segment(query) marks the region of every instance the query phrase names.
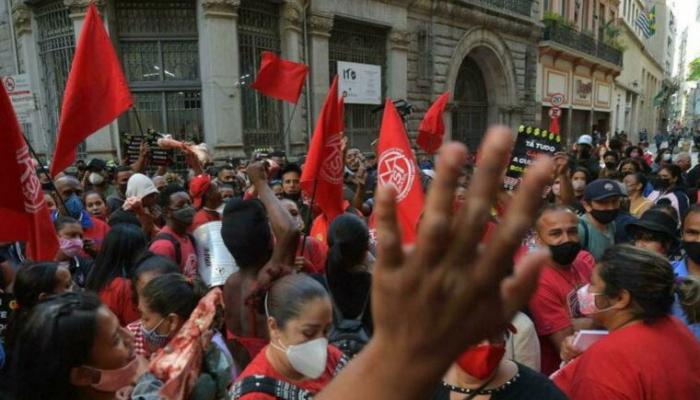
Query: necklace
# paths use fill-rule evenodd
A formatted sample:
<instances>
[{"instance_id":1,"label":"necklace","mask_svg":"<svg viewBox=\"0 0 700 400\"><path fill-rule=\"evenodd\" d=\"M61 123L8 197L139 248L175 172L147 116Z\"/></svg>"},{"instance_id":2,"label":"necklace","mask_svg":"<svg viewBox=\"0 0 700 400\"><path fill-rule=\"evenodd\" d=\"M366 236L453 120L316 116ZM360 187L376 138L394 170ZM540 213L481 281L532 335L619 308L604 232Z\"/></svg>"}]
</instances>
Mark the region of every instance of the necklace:
<instances>
[{"instance_id":1,"label":"necklace","mask_svg":"<svg viewBox=\"0 0 700 400\"><path fill-rule=\"evenodd\" d=\"M489 389L481 389L483 390L465 388L449 384L443 381L442 384L444 387L453 392L469 395L491 395L498 392L504 390L517 381L519 377L519 373L516 373L514 376L503 384L495 388Z\"/></svg>"}]
</instances>

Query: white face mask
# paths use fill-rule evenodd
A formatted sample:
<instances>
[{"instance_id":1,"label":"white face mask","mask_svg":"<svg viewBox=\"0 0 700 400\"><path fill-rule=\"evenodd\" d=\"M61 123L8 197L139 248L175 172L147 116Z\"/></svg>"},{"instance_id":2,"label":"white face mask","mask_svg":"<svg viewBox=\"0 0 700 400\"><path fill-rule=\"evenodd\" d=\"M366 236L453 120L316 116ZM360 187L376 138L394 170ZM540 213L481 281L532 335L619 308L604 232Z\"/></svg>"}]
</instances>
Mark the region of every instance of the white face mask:
<instances>
[{"instance_id":1,"label":"white face mask","mask_svg":"<svg viewBox=\"0 0 700 400\"><path fill-rule=\"evenodd\" d=\"M291 365L296 371L309 378L316 379L320 377L325 370L327 361L327 354L328 340L323 337L295 345L290 345L285 348L272 343L273 347L281 351L285 352L288 359Z\"/></svg>"},{"instance_id":2,"label":"white face mask","mask_svg":"<svg viewBox=\"0 0 700 400\"><path fill-rule=\"evenodd\" d=\"M574 190L582 190L584 189L586 185L585 181L575 180L577 181L572 181L572 185Z\"/></svg>"},{"instance_id":3,"label":"white face mask","mask_svg":"<svg viewBox=\"0 0 700 400\"><path fill-rule=\"evenodd\" d=\"M104 177L100 174L95 172L91 172L88 178L89 182L93 185L99 185L103 183L104 181Z\"/></svg>"}]
</instances>

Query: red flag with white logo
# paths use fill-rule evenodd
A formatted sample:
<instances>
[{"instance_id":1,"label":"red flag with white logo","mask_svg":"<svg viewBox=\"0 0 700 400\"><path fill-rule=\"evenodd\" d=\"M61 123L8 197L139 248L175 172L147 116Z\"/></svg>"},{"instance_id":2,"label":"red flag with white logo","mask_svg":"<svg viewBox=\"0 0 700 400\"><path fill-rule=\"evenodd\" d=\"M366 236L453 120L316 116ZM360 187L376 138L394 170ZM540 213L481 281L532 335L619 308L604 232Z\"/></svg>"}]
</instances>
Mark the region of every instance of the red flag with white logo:
<instances>
[{"instance_id":1,"label":"red flag with white logo","mask_svg":"<svg viewBox=\"0 0 700 400\"><path fill-rule=\"evenodd\" d=\"M300 182L302 189L307 196L311 196L327 218L329 224L335 217L343 212L343 181L344 165L342 145L343 131L342 111L343 101L338 99L338 77L336 76L330 88L316 125Z\"/></svg>"},{"instance_id":2,"label":"red flag with white logo","mask_svg":"<svg viewBox=\"0 0 700 400\"><path fill-rule=\"evenodd\" d=\"M75 162L77 146L88 137L111 122L131 107L133 102L125 76L103 23L98 14L95 4L91 3L82 27L66 85L61 111L57 142L51 167L51 175L54 176Z\"/></svg>"},{"instance_id":3,"label":"red flag with white logo","mask_svg":"<svg viewBox=\"0 0 700 400\"><path fill-rule=\"evenodd\" d=\"M8 95L5 90L4 85L0 85L0 144L0 185L3 189L3 194L0 198L0 242L8 242L21 241L27 242L27 256L33 260L53 260L59 247L57 238L38 178L35 172L35 166L29 154L29 150L22 135Z\"/></svg>"},{"instance_id":4,"label":"red flag with white logo","mask_svg":"<svg viewBox=\"0 0 700 400\"><path fill-rule=\"evenodd\" d=\"M378 156L377 185L382 186L390 185L395 188L398 220L401 228L403 244L409 244L415 241L420 217L423 210L424 198L420 177L420 171L415 159L402 121L392 101L387 99L384 111L377 150ZM370 224L373 225L373 219Z\"/></svg>"},{"instance_id":5,"label":"red flag with white logo","mask_svg":"<svg viewBox=\"0 0 700 400\"><path fill-rule=\"evenodd\" d=\"M419 134L416 140L416 144L426 151L429 154L435 154L442 144L445 131L445 126L443 118L443 114L449 97L449 92L445 92L433 103L426 113L419 127Z\"/></svg>"}]
</instances>

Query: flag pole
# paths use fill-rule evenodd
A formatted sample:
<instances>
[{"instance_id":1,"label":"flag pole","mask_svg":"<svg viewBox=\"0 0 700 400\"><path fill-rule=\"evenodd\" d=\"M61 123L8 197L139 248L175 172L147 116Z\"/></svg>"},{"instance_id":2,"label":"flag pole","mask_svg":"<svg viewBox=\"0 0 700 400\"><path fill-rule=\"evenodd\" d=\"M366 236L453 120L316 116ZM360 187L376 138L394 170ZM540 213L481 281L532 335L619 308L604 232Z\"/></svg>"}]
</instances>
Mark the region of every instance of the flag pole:
<instances>
[{"instance_id":1,"label":"flag pole","mask_svg":"<svg viewBox=\"0 0 700 400\"><path fill-rule=\"evenodd\" d=\"M141 135L145 137L141 122L137 108L134 106L132 106L132 109L136 118L137 124Z\"/></svg>"},{"instance_id":2,"label":"flag pole","mask_svg":"<svg viewBox=\"0 0 700 400\"><path fill-rule=\"evenodd\" d=\"M310 224L304 233L302 242L301 243L302 249L301 253L301 257L305 256L304 255L306 246L305 245L306 240L310 231L312 227L313 221L311 218L313 214L313 208L315 200L317 187L318 179L314 179L314 185L312 191L311 202L310 200L309 210L307 214L307 220L309 220Z\"/></svg>"},{"instance_id":3,"label":"flag pole","mask_svg":"<svg viewBox=\"0 0 700 400\"><path fill-rule=\"evenodd\" d=\"M298 107L298 100L297 102L292 109L290 116L287 121L284 134L285 146L285 153L289 153L291 149L291 145L289 136L291 129L291 123L295 115L296 111ZM286 155L289 156L289 154Z\"/></svg>"},{"instance_id":4,"label":"flag pole","mask_svg":"<svg viewBox=\"0 0 700 400\"><path fill-rule=\"evenodd\" d=\"M48 178L53 188L52 192L56 194L56 198L67 212L67 209L65 203L56 189L56 186L52 177L50 173L46 169L42 162L40 160L37 154L30 143L26 136L22 132L22 137L29 150L32 155L37 161L41 170Z\"/></svg>"}]
</instances>

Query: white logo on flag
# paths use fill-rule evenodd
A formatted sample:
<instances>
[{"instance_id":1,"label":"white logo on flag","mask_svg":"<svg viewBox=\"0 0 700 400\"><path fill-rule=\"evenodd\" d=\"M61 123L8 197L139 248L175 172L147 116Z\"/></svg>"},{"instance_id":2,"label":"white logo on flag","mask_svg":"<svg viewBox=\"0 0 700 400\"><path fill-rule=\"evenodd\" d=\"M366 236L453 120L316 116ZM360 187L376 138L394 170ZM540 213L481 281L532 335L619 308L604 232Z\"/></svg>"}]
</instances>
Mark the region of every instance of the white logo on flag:
<instances>
[{"instance_id":1,"label":"white logo on flag","mask_svg":"<svg viewBox=\"0 0 700 400\"><path fill-rule=\"evenodd\" d=\"M411 160L405 155L401 149L396 148L392 148L385 151L380 155L378 163L378 180L380 185L385 186L390 185L394 187L397 192L397 196L396 201L399 202L408 196L413 184L416 174L415 166Z\"/></svg>"},{"instance_id":2,"label":"white logo on flag","mask_svg":"<svg viewBox=\"0 0 700 400\"><path fill-rule=\"evenodd\" d=\"M339 184L342 182L343 176L344 161L342 155L342 134L334 134L326 142L324 146L324 152L326 155L325 159L319 173L321 178L332 184Z\"/></svg>"},{"instance_id":3,"label":"white logo on flag","mask_svg":"<svg viewBox=\"0 0 700 400\"><path fill-rule=\"evenodd\" d=\"M41 189L41 185L37 176L33 165L29 155L28 147L25 145L17 151L16 159L21 171L21 179L22 189L25 199L25 211L34 214L44 206L44 198Z\"/></svg>"}]
</instances>

